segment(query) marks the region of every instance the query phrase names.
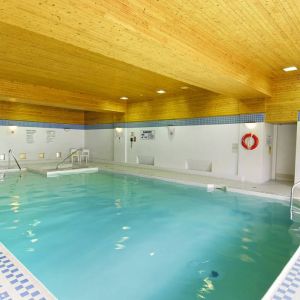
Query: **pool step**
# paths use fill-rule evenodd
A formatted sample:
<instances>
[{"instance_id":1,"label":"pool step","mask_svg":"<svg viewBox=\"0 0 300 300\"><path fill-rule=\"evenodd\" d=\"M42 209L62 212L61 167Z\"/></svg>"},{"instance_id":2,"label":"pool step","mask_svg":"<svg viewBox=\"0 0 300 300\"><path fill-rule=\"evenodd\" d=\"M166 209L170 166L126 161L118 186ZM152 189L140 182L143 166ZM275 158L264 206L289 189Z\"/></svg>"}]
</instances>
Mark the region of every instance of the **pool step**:
<instances>
[{"instance_id":1,"label":"pool step","mask_svg":"<svg viewBox=\"0 0 300 300\"><path fill-rule=\"evenodd\" d=\"M34 168L32 167L28 169L30 172L37 173L43 175L45 175L47 177L55 177L63 175L70 175L88 173L95 173L99 172L99 168L97 167L91 167L87 166L83 167L76 167L72 166L71 168L61 168L57 169L53 168Z\"/></svg>"},{"instance_id":2,"label":"pool step","mask_svg":"<svg viewBox=\"0 0 300 300\"><path fill-rule=\"evenodd\" d=\"M16 257L0 242L0 299L11 300L52 300L57 299Z\"/></svg>"}]
</instances>

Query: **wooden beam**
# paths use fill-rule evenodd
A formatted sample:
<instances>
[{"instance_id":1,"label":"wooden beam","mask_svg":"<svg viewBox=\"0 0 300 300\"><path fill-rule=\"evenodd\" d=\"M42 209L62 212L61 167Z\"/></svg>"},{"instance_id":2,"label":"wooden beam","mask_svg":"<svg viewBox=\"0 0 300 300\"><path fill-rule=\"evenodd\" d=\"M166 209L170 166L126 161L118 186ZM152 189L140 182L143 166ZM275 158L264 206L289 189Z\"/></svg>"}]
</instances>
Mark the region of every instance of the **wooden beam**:
<instances>
[{"instance_id":1,"label":"wooden beam","mask_svg":"<svg viewBox=\"0 0 300 300\"><path fill-rule=\"evenodd\" d=\"M24 103L37 105L50 106L64 108L87 111L110 112L119 112L124 113L126 110L126 103L123 101L104 99L99 98L97 96L50 88L46 87L4 80L0 80L0 101L6 101Z\"/></svg>"}]
</instances>

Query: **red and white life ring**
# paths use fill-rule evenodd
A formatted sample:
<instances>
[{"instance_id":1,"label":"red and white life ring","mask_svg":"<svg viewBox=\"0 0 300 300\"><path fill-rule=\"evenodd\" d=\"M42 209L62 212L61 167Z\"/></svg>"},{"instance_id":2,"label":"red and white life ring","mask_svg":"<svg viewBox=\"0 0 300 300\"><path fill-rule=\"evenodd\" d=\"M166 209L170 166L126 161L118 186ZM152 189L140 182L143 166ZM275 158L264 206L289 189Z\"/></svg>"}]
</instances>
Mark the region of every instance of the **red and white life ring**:
<instances>
[{"instance_id":1,"label":"red and white life ring","mask_svg":"<svg viewBox=\"0 0 300 300\"><path fill-rule=\"evenodd\" d=\"M242 146L246 149L249 150L253 150L258 147L259 141L258 137L254 134L250 133L247 133L242 137L241 142Z\"/></svg>"}]
</instances>

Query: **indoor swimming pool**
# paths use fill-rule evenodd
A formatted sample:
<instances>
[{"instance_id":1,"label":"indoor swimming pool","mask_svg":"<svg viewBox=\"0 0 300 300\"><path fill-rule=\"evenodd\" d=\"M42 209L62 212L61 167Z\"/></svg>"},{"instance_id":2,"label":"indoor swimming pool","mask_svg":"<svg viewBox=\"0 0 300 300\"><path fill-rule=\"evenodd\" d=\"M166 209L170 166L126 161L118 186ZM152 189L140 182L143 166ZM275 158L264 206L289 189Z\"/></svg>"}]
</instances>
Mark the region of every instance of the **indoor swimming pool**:
<instances>
[{"instance_id":1,"label":"indoor swimming pool","mask_svg":"<svg viewBox=\"0 0 300 300\"><path fill-rule=\"evenodd\" d=\"M0 241L59 299L151 300L234 299L254 300L262 297L285 265L299 244L296 227L289 219L289 208L287 203L263 198L242 195L218 190L208 193L205 189L133 176L106 172L48 178L25 171L21 177L16 174L8 174L0 185Z\"/></svg>"}]
</instances>

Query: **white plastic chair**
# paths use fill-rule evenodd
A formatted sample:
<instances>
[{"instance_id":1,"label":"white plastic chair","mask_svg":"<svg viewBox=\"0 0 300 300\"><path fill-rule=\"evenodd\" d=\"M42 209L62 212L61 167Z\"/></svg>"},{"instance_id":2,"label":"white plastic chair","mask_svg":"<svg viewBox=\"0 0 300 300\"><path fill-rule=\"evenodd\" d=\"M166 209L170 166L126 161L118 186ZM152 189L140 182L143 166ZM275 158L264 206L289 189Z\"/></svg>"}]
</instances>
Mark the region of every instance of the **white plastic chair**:
<instances>
[{"instance_id":1,"label":"white plastic chair","mask_svg":"<svg viewBox=\"0 0 300 300\"><path fill-rule=\"evenodd\" d=\"M87 164L89 160L90 150L88 149L83 149L80 155L80 162L85 161L86 165Z\"/></svg>"},{"instance_id":2,"label":"white plastic chair","mask_svg":"<svg viewBox=\"0 0 300 300\"><path fill-rule=\"evenodd\" d=\"M76 162L77 161L79 163L81 163L81 155L80 150L74 149L70 149L70 153L74 153L71 156L71 160L72 164Z\"/></svg>"}]
</instances>

